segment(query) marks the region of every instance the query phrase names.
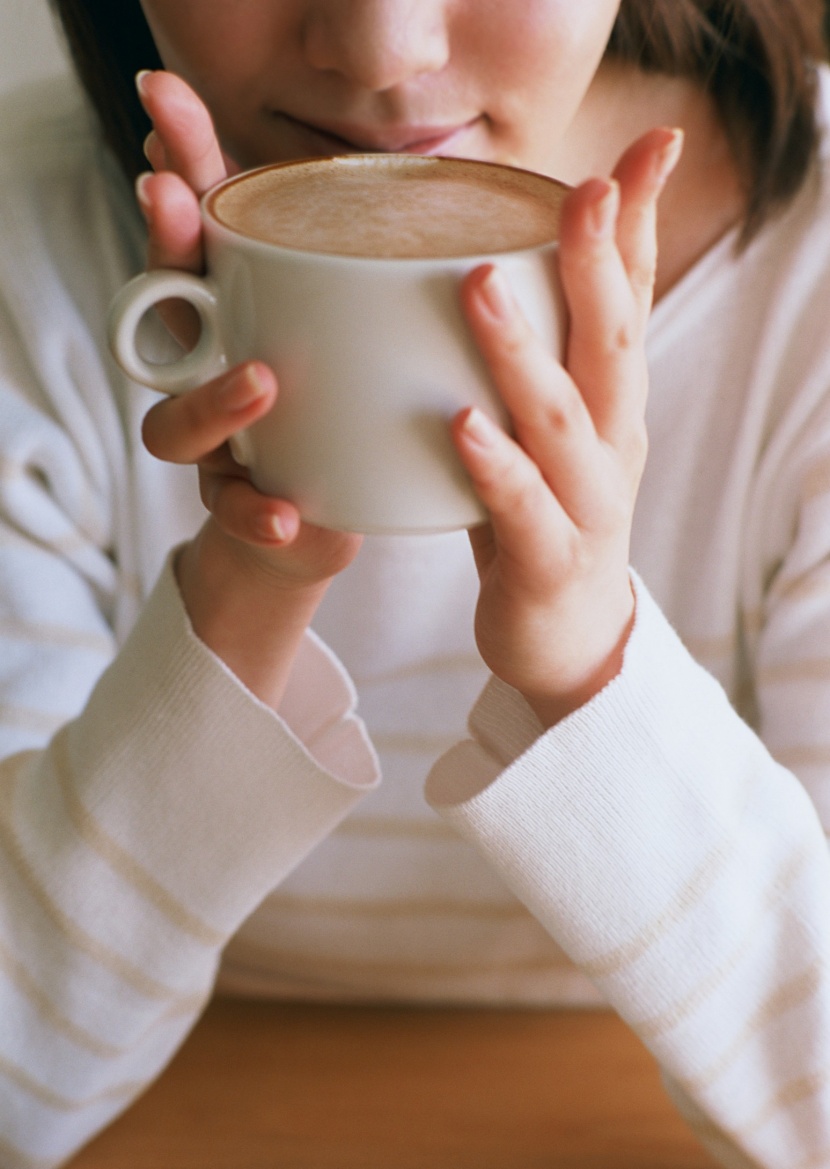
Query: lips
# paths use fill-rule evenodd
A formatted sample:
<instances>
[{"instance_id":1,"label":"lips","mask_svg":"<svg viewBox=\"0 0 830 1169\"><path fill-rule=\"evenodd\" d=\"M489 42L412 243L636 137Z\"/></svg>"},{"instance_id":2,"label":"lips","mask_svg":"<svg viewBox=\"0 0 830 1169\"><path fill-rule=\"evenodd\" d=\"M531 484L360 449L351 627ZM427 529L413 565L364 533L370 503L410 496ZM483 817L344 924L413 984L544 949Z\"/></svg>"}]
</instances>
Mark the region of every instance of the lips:
<instances>
[{"instance_id":1,"label":"lips","mask_svg":"<svg viewBox=\"0 0 830 1169\"><path fill-rule=\"evenodd\" d=\"M449 150L453 141L473 126L479 119L474 118L464 122L441 126L418 124L409 124L386 128L367 128L344 123L330 123L324 126L319 124L301 120L281 112L278 117L286 122L294 131L307 140L316 142L320 153L405 153L427 155Z\"/></svg>"}]
</instances>

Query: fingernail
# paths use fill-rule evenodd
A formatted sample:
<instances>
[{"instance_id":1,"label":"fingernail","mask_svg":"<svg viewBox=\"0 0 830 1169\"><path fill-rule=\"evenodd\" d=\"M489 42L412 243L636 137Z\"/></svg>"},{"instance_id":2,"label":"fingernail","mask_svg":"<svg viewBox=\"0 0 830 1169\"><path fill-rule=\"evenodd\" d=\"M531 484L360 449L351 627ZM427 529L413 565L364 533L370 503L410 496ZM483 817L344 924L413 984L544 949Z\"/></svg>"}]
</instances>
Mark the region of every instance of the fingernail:
<instances>
[{"instance_id":1,"label":"fingernail","mask_svg":"<svg viewBox=\"0 0 830 1169\"><path fill-rule=\"evenodd\" d=\"M154 129L152 130L144 140L142 149L146 159L152 164L151 151L158 137Z\"/></svg>"},{"instance_id":2,"label":"fingernail","mask_svg":"<svg viewBox=\"0 0 830 1169\"><path fill-rule=\"evenodd\" d=\"M277 541L284 542L286 538L286 534L283 526L278 516L273 514L269 514L261 518L257 525L263 537L268 540L276 539Z\"/></svg>"},{"instance_id":3,"label":"fingernail","mask_svg":"<svg viewBox=\"0 0 830 1169\"><path fill-rule=\"evenodd\" d=\"M222 383L219 393L222 405L230 413L240 412L250 406L265 394L267 388L263 381L255 364L248 364L228 380Z\"/></svg>"},{"instance_id":4,"label":"fingernail","mask_svg":"<svg viewBox=\"0 0 830 1169\"><path fill-rule=\"evenodd\" d=\"M682 129L676 128L671 131L671 136L655 158L654 167L655 180L661 186L665 183L677 164L682 153L684 142L684 133Z\"/></svg>"},{"instance_id":5,"label":"fingernail","mask_svg":"<svg viewBox=\"0 0 830 1169\"><path fill-rule=\"evenodd\" d=\"M589 209L591 225L596 235L602 238L612 235L615 229L619 208L619 184L614 180L595 180L595 193Z\"/></svg>"},{"instance_id":6,"label":"fingernail","mask_svg":"<svg viewBox=\"0 0 830 1169\"><path fill-rule=\"evenodd\" d=\"M509 320L513 315L514 304L512 294L505 278L498 268L492 266L479 286L480 291L486 305L492 316L498 320Z\"/></svg>"},{"instance_id":7,"label":"fingernail","mask_svg":"<svg viewBox=\"0 0 830 1169\"><path fill-rule=\"evenodd\" d=\"M139 97L143 99L146 95L145 84L146 79L151 75L152 71L148 69L144 69L137 72L135 76L135 84Z\"/></svg>"},{"instance_id":8,"label":"fingernail","mask_svg":"<svg viewBox=\"0 0 830 1169\"><path fill-rule=\"evenodd\" d=\"M488 448L493 445L497 437L497 428L490 418L477 408L472 407L463 422L462 427L463 433L479 446Z\"/></svg>"},{"instance_id":9,"label":"fingernail","mask_svg":"<svg viewBox=\"0 0 830 1169\"><path fill-rule=\"evenodd\" d=\"M152 211L152 202L147 189L147 185L152 176L151 172L144 172L137 177L135 184L135 193L140 206L145 218L149 223Z\"/></svg>"}]
</instances>

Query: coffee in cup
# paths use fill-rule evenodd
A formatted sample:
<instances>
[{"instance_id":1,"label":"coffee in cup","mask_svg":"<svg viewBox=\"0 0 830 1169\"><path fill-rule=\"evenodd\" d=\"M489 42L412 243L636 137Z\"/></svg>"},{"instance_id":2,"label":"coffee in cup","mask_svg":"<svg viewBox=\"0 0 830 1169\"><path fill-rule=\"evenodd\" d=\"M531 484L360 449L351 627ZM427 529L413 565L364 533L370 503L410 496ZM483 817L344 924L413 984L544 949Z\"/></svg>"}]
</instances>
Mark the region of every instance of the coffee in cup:
<instances>
[{"instance_id":1,"label":"coffee in cup","mask_svg":"<svg viewBox=\"0 0 830 1169\"><path fill-rule=\"evenodd\" d=\"M167 270L140 275L116 296L110 315L110 339L116 358L133 379L169 393L185 392L244 359L262 359L276 371L279 399L266 417L233 438L232 449L261 491L293 500L305 520L324 526L368 533L437 532L472 526L485 516L452 447L448 422L462 407L477 406L504 425L504 412L460 309L459 286L465 274L484 261L497 262L523 311L552 354L560 355L564 313L556 269L556 241L565 185L531 172L469 160L381 154L353 155L268 166L227 179L201 201L208 274L203 278ZM196 306L203 332L193 352L167 365L148 364L137 352L135 338L140 319L149 308L170 297L182 297Z\"/></svg>"},{"instance_id":2,"label":"coffee in cup","mask_svg":"<svg viewBox=\"0 0 830 1169\"><path fill-rule=\"evenodd\" d=\"M563 187L543 177L519 170L458 159L441 161L396 155L350 156L267 168L225 183L206 197L209 214L228 228L272 245L332 255L395 260L477 256L536 248L557 239Z\"/></svg>"}]
</instances>

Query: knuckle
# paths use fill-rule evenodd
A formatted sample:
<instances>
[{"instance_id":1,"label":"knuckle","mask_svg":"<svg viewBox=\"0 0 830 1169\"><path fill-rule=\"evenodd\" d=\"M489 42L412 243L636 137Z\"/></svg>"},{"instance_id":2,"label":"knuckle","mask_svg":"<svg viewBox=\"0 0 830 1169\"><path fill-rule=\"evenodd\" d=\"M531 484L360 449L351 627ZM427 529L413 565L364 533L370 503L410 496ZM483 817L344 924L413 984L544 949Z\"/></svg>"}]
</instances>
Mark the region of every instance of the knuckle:
<instances>
[{"instance_id":1,"label":"knuckle","mask_svg":"<svg viewBox=\"0 0 830 1169\"><path fill-rule=\"evenodd\" d=\"M656 275L656 256L638 258L629 264L628 271L629 282L635 295L640 298L652 296Z\"/></svg>"},{"instance_id":2,"label":"knuckle","mask_svg":"<svg viewBox=\"0 0 830 1169\"><path fill-rule=\"evenodd\" d=\"M503 360L513 365L524 360L527 356L534 339L534 335L524 317L516 311L502 325L497 338L498 349Z\"/></svg>"},{"instance_id":3,"label":"knuckle","mask_svg":"<svg viewBox=\"0 0 830 1169\"><path fill-rule=\"evenodd\" d=\"M639 332L631 321L625 321L618 326L611 339L611 347L612 351L621 352L629 352L635 347L639 340Z\"/></svg>"},{"instance_id":4,"label":"knuckle","mask_svg":"<svg viewBox=\"0 0 830 1169\"><path fill-rule=\"evenodd\" d=\"M546 433L558 436L566 435L575 429L582 416L582 409L575 399L575 396L562 395L547 400L544 407L544 422Z\"/></svg>"},{"instance_id":5,"label":"knuckle","mask_svg":"<svg viewBox=\"0 0 830 1169\"><path fill-rule=\"evenodd\" d=\"M608 320L605 332L605 343L606 356L618 355L627 357L638 352L642 348L644 332L641 321L641 316L636 303L632 303L616 315L616 319Z\"/></svg>"},{"instance_id":6,"label":"knuckle","mask_svg":"<svg viewBox=\"0 0 830 1169\"><path fill-rule=\"evenodd\" d=\"M504 468L497 481L503 509L512 513L520 512L537 507L542 492L545 486L539 468L527 457L515 459L509 467Z\"/></svg>"},{"instance_id":7,"label":"knuckle","mask_svg":"<svg viewBox=\"0 0 830 1169\"><path fill-rule=\"evenodd\" d=\"M651 305L652 299L654 293L655 277L656 273L653 270L648 273L642 273L632 277L631 281L632 293L639 304Z\"/></svg>"},{"instance_id":8,"label":"knuckle","mask_svg":"<svg viewBox=\"0 0 830 1169\"><path fill-rule=\"evenodd\" d=\"M217 145L212 125L207 123L200 126L198 132L194 134L192 141L193 161L198 164L212 162L216 152Z\"/></svg>"}]
</instances>

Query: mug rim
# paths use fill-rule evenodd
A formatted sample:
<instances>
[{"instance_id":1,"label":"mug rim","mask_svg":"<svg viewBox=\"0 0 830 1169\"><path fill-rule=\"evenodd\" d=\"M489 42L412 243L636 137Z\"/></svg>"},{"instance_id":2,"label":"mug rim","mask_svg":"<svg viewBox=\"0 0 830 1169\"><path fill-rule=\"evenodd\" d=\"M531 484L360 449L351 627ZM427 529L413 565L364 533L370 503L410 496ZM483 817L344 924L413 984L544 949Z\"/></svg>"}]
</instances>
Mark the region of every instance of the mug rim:
<instances>
[{"instance_id":1,"label":"mug rim","mask_svg":"<svg viewBox=\"0 0 830 1169\"><path fill-rule=\"evenodd\" d=\"M572 187L561 180L541 173L503 163L451 156L433 155L428 156L389 152L385 153L356 153L320 156L269 163L228 176L205 192L199 201L203 220L213 234L252 250L272 254L277 253L330 263L367 264L404 264L408 266L444 264L470 265L508 257L531 255L558 247L558 223L556 237L525 247L450 255L416 256L366 256L309 249L271 242L226 223L217 216L211 205L222 192L238 183L267 172L328 164L356 166L370 162L373 167L380 160L417 169L438 166L457 165L465 169L498 171L526 176L538 187L556 188L561 200Z\"/></svg>"}]
</instances>

